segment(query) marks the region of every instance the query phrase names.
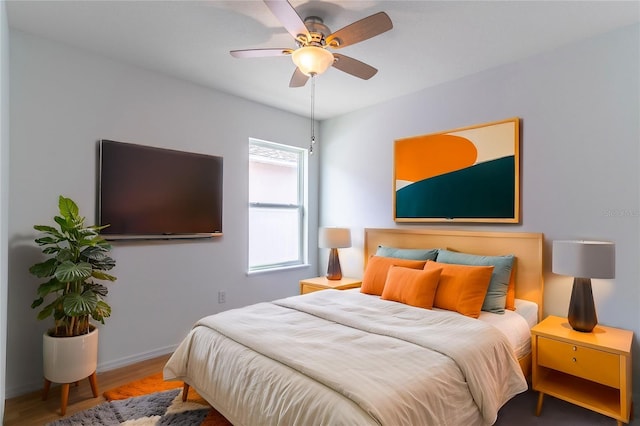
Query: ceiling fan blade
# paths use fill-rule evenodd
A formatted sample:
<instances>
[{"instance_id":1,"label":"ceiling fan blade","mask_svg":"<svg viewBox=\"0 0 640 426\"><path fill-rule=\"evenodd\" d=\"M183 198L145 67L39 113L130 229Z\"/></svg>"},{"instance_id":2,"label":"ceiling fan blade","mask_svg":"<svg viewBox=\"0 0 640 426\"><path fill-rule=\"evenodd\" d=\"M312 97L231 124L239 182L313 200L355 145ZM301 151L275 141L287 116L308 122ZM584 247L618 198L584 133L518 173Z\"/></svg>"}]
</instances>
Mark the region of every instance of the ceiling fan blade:
<instances>
[{"instance_id":1,"label":"ceiling fan blade","mask_svg":"<svg viewBox=\"0 0 640 426\"><path fill-rule=\"evenodd\" d=\"M271 11L278 19L289 33L297 40L299 35L304 35L309 41L310 37L309 32L304 22L297 13L296 11L287 0L264 0L264 2Z\"/></svg>"},{"instance_id":2,"label":"ceiling fan blade","mask_svg":"<svg viewBox=\"0 0 640 426\"><path fill-rule=\"evenodd\" d=\"M342 71L362 79L367 80L374 76L378 70L375 68L367 64L353 58L340 54L334 53L335 60L332 66Z\"/></svg>"},{"instance_id":3,"label":"ceiling fan blade","mask_svg":"<svg viewBox=\"0 0 640 426\"><path fill-rule=\"evenodd\" d=\"M295 71L294 72L290 81L289 87L295 88L296 87L301 87L305 85L309 78L310 77L301 72L299 68L296 67Z\"/></svg>"},{"instance_id":4,"label":"ceiling fan blade","mask_svg":"<svg viewBox=\"0 0 640 426\"><path fill-rule=\"evenodd\" d=\"M279 56L284 56L288 55L292 53L292 49L286 48L267 48L263 49L257 49L235 50L229 52L233 57L240 58L270 57Z\"/></svg>"},{"instance_id":5,"label":"ceiling fan blade","mask_svg":"<svg viewBox=\"0 0 640 426\"><path fill-rule=\"evenodd\" d=\"M326 43L333 48L340 48L354 44L368 39L392 29L393 25L388 15L384 12L380 12L355 22L333 33L326 38Z\"/></svg>"}]
</instances>

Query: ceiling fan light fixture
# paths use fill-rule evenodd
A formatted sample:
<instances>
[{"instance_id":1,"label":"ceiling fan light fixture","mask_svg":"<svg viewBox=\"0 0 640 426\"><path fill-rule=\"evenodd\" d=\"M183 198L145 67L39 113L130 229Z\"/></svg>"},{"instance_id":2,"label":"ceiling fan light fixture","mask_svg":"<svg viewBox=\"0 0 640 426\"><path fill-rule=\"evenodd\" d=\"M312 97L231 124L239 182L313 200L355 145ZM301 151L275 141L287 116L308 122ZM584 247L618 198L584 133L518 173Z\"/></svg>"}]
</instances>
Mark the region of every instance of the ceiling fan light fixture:
<instances>
[{"instance_id":1,"label":"ceiling fan light fixture","mask_svg":"<svg viewBox=\"0 0 640 426\"><path fill-rule=\"evenodd\" d=\"M292 54L292 60L302 73L308 76L319 75L325 72L334 62L334 57L332 53L322 47L312 46L306 46L295 50Z\"/></svg>"}]
</instances>

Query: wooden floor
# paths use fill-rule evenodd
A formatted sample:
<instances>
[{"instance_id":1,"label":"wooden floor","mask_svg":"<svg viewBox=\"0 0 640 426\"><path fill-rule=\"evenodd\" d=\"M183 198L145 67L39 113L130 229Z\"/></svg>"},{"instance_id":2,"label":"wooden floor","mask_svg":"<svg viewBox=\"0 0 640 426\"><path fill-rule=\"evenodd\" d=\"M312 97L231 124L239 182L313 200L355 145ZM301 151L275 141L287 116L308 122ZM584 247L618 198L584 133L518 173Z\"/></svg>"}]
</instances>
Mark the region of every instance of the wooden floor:
<instances>
[{"instance_id":1,"label":"wooden floor","mask_svg":"<svg viewBox=\"0 0 640 426\"><path fill-rule=\"evenodd\" d=\"M105 390L114 388L132 381L161 371L170 355L166 355L121 368L98 374L98 387L99 397L93 397L88 379L81 381L77 387L71 385L69 393L69 399L65 417L99 404L106 401L102 395ZM41 426L51 421L60 419L60 386L53 385L46 401L42 401L42 395L40 391L6 400L4 418L4 426Z\"/></svg>"}]
</instances>

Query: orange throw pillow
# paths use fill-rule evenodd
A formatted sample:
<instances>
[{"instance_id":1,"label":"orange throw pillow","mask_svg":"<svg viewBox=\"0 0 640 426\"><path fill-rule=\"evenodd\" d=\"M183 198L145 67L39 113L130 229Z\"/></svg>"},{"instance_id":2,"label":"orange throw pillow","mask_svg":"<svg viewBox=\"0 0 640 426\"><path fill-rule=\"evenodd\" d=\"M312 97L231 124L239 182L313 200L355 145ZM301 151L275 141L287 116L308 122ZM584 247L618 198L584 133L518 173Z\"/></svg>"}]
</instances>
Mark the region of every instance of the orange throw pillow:
<instances>
[{"instance_id":1,"label":"orange throw pillow","mask_svg":"<svg viewBox=\"0 0 640 426\"><path fill-rule=\"evenodd\" d=\"M423 269L427 261L419 260L414 260L376 256L370 257L365 270L362 283L361 292L363 293L381 296L387 277L388 270L392 266L400 266L415 269Z\"/></svg>"},{"instance_id":2,"label":"orange throw pillow","mask_svg":"<svg viewBox=\"0 0 640 426\"><path fill-rule=\"evenodd\" d=\"M432 309L436 290L442 269L435 269L426 271L397 266L391 266L389 270L382 294L381 299L394 301L426 309Z\"/></svg>"},{"instance_id":3,"label":"orange throw pillow","mask_svg":"<svg viewBox=\"0 0 640 426\"><path fill-rule=\"evenodd\" d=\"M427 270L442 269L442 271L436 292L433 306L439 308L458 312L466 316L478 319L482 306L491 278L494 266L477 266L454 264L446 264L433 261L428 261L424 269Z\"/></svg>"}]
</instances>

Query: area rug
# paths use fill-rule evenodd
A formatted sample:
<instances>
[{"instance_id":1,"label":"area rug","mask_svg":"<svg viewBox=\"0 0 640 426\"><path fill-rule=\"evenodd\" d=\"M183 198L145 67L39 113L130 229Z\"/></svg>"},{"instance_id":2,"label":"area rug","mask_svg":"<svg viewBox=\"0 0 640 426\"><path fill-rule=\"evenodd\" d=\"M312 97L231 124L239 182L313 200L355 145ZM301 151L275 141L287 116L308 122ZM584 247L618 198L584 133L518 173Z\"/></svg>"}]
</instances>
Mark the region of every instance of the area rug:
<instances>
[{"instance_id":1,"label":"area rug","mask_svg":"<svg viewBox=\"0 0 640 426\"><path fill-rule=\"evenodd\" d=\"M107 391L103 394L107 402L59 420L46 424L50 426L119 425L128 426L167 425L202 426L231 426L229 422L191 388L186 402L182 402L182 382L165 382L162 378L162 372L153 375Z\"/></svg>"}]
</instances>

